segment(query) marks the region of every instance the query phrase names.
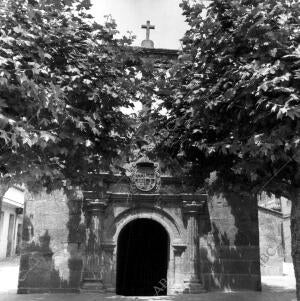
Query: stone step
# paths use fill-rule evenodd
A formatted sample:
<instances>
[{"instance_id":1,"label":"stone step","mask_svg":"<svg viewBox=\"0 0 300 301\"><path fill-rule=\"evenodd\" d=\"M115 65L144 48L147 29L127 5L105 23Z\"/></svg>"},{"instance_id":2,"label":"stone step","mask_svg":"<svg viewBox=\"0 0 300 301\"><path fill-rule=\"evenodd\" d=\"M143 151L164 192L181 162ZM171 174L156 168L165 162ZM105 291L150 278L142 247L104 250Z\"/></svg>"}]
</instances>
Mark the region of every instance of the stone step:
<instances>
[{"instance_id":1,"label":"stone step","mask_svg":"<svg viewBox=\"0 0 300 301\"><path fill-rule=\"evenodd\" d=\"M198 294L205 293L208 291L206 290L205 290L202 284L197 281L184 281L185 283L185 288L183 292L185 294Z\"/></svg>"},{"instance_id":2,"label":"stone step","mask_svg":"<svg viewBox=\"0 0 300 301\"><path fill-rule=\"evenodd\" d=\"M98 279L83 279L81 288L81 292L99 292L97 293L105 292L105 290L102 281Z\"/></svg>"},{"instance_id":3,"label":"stone step","mask_svg":"<svg viewBox=\"0 0 300 301\"><path fill-rule=\"evenodd\" d=\"M90 289L81 288L80 291L81 294L105 294L105 291L102 290Z\"/></svg>"}]
</instances>

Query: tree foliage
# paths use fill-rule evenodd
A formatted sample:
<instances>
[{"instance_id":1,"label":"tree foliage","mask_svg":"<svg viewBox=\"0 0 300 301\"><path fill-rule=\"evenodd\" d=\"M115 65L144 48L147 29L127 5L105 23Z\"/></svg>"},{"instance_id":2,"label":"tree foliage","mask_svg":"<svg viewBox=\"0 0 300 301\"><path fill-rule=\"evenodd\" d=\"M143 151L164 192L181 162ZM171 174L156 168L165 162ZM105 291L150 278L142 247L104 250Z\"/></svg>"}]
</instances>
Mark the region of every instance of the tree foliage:
<instances>
[{"instance_id":1,"label":"tree foliage","mask_svg":"<svg viewBox=\"0 0 300 301\"><path fill-rule=\"evenodd\" d=\"M190 26L183 39L184 47L178 63L170 71L170 77L164 79L164 90L169 91L162 105L168 112L167 116L160 116L158 133L163 127L168 130L168 136L161 145L161 151L169 152L183 162L192 162L193 170L205 178L214 170L236 186L246 183L254 191L264 190L287 195L291 191L290 187L299 185L300 104L300 2L291 0L241 1L214 0L207 6L201 1L185 1L181 4L187 21Z\"/></svg>"},{"instance_id":2,"label":"tree foliage","mask_svg":"<svg viewBox=\"0 0 300 301\"><path fill-rule=\"evenodd\" d=\"M69 183L77 185L86 181L91 173L108 168L112 158L118 155L120 148L127 143L131 132L130 121L122 112L121 108L131 106L136 93L136 70L129 62L133 60L135 55L129 47L132 38L116 38L116 23L108 17L104 25L97 24L88 12L90 5L88 0L53 1L49 0L3 0L0 9L0 136L1 182L25 183L33 187L39 184L51 189L61 187Z\"/></svg>"}]
</instances>

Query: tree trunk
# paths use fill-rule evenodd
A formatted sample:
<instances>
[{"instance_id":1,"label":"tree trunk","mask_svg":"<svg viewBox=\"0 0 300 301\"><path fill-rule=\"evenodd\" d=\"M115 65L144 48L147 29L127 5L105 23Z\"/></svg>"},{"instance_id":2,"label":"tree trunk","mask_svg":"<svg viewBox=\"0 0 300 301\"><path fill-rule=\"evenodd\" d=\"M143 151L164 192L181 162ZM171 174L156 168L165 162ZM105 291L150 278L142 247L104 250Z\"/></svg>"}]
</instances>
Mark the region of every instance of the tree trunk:
<instances>
[{"instance_id":1,"label":"tree trunk","mask_svg":"<svg viewBox=\"0 0 300 301\"><path fill-rule=\"evenodd\" d=\"M294 267L296 282L296 290L297 300L300 301L300 188L295 188L292 194L292 199L291 220L291 229L292 251L292 256Z\"/></svg>"}]
</instances>

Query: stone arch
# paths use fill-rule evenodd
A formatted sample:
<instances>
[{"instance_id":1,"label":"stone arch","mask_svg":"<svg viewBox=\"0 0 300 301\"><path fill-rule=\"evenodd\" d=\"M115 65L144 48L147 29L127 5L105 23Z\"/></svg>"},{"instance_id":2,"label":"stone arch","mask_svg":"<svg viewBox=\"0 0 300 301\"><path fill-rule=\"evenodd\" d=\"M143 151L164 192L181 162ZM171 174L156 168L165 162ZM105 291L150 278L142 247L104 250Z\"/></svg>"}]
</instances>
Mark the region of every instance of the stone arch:
<instances>
[{"instance_id":1,"label":"stone arch","mask_svg":"<svg viewBox=\"0 0 300 301\"><path fill-rule=\"evenodd\" d=\"M116 293L127 296L155 296L155 287L159 286L159 282L163 279L168 279L168 272L170 265L170 258L174 257L170 253L170 240L168 232L162 224L153 219L145 218L137 218L127 223L122 229L119 234L117 243L116 264ZM168 290L166 286L156 291L157 294L165 295Z\"/></svg>"},{"instance_id":2,"label":"stone arch","mask_svg":"<svg viewBox=\"0 0 300 301\"><path fill-rule=\"evenodd\" d=\"M151 219L157 222L163 226L168 233L171 245L184 244L186 243L185 240L186 237L185 232L183 225L180 221L176 221L171 215L164 211L160 209L155 208L131 208L124 211L115 217L108 229L108 236L110 236L105 239L112 241L116 244L120 233L125 226L130 222L134 220L143 218L146 219Z\"/></svg>"},{"instance_id":3,"label":"stone arch","mask_svg":"<svg viewBox=\"0 0 300 301\"><path fill-rule=\"evenodd\" d=\"M183 223L180 219L173 216L167 212L159 208L156 208L143 206L138 208L130 208L121 212L111 219L109 221L105 228L106 228L104 240L102 245L103 247L104 253L108 263L106 277L104 282L109 291L115 292L116 287L117 267L118 239L122 229L132 221L139 219L149 219L157 222L165 229L169 237L169 265L167 273L167 278L168 284L167 293L170 294L175 291L176 283L180 278L183 271L181 270L182 263L175 265L175 262L181 262L183 257L182 253L184 253L187 247L186 237L187 237Z\"/></svg>"}]
</instances>

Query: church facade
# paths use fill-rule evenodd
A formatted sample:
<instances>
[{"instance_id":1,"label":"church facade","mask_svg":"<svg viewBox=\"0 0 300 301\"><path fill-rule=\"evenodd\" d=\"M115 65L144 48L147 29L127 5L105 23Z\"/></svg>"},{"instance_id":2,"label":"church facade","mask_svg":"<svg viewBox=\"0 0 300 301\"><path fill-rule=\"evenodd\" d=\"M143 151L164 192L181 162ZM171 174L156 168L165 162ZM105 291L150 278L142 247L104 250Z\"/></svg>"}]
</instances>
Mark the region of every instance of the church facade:
<instances>
[{"instance_id":1,"label":"church facade","mask_svg":"<svg viewBox=\"0 0 300 301\"><path fill-rule=\"evenodd\" d=\"M221 191L205 191L194 179L162 172L160 161L147 155L152 145L147 136L148 143L136 151L137 155L124 165L123 172L92 174L90 184L66 194L62 191L55 191L48 195L45 191L26 195L26 205L24 211L23 238L18 293L51 292L89 292L114 293L121 295L166 295L188 293L199 293L211 290L237 290L242 289L261 290L258 219L256 199L251 200L248 195L238 194L229 187ZM145 48L141 50L145 60L151 60L154 64L169 62L177 57L177 51Z\"/></svg>"},{"instance_id":2,"label":"church facade","mask_svg":"<svg viewBox=\"0 0 300 301\"><path fill-rule=\"evenodd\" d=\"M241 289L260 290L260 267L257 210L256 203L230 192L207 194L191 185L188 178L179 178L160 174L158 164L142 156L134 165L129 175L115 174L100 174L93 180L99 184L100 190L95 189L80 191L73 195L66 196L61 190L48 194L44 192L27 196L24 224L23 241L18 293L49 292L87 292L116 293L122 295L148 295L198 293L209 290L236 290Z\"/></svg>"}]
</instances>

